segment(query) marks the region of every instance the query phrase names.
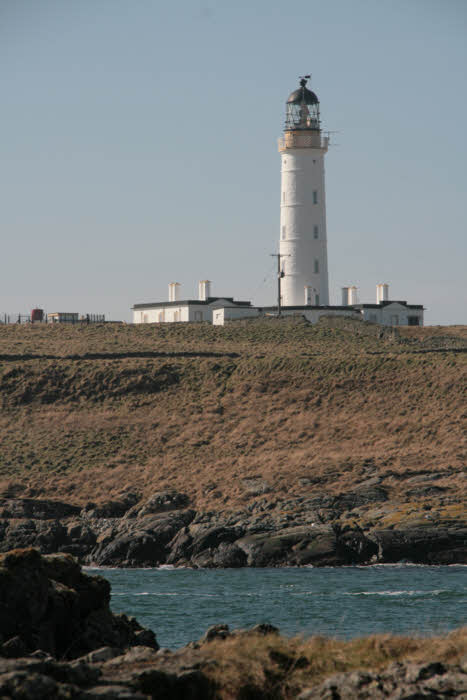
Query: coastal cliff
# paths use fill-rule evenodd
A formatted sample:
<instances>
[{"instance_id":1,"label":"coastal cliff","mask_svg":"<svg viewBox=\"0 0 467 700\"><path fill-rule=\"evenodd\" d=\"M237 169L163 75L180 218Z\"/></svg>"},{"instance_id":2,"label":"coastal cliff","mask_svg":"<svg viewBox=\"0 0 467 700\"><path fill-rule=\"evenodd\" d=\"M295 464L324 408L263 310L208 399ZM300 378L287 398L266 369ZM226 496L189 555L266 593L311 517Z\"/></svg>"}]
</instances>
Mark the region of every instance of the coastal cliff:
<instances>
[{"instance_id":1,"label":"coastal cliff","mask_svg":"<svg viewBox=\"0 0 467 700\"><path fill-rule=\"evenodd\" d=\"M424 563L467 563L466 487L463 424L467 334L466 327L388 329L357 321L325 319L315 326L296 318L233 322L222 329L203 324L68 326L0 326L0 378L2 449L0 455L0 551L32 545L44 553L67 552L87 563L117 566L184 565L206 567L358 564L406 560Z\"/></svg>"}]
</instances>

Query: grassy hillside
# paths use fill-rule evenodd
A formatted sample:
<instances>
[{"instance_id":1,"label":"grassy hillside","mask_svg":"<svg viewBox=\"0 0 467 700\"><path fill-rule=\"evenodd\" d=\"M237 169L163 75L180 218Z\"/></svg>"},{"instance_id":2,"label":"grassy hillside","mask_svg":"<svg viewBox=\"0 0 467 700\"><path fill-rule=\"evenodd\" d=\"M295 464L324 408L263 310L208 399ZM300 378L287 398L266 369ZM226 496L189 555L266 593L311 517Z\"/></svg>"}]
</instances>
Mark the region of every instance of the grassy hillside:
<instances>
[{"instance_id":1,"label":"grassy hillside","mask_svg":"<svg viewBox=\"0 0 467 700\"><path fill-rule=\"evenodd\" d=\"M170 487L188 493L195 505L216 510L245 506L255 495L249 484L261 482L266 500L276 496L345 492L377 474L407 518L424 478L434 475L437 488L423 496L455 514L465 493L464 466L465 391L467 327L399 329L397 333L370 324L340 320L324 320L314 327L300 319L233 322L224 328L198 324L163 325L0 326L1 449L0 477L3 493L59 498L78 504L109 499L131 489L145 495Z\"/></svg>"}]
</instances>

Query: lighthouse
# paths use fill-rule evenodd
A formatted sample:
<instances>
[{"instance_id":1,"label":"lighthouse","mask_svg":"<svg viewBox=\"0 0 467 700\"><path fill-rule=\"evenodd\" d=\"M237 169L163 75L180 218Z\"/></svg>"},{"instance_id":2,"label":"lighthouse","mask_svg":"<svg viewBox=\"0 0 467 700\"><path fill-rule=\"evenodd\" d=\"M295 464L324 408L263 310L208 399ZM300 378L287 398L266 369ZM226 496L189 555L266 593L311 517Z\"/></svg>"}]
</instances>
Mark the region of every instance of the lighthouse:
<instances>
[{"instance_id":1,"label":"lighthouse","mask_svg":"<svg viewBox=\"0 0 467 700\"><path fill-rule=\"evenodd\" d=\"M320 120L320 105L317 95L306 87L310 75L300 79L300 87L290 94L286 104L286 117L284 133L279 140L279 150L281 157L280 250L281 303L284 307L295 306L320 306L329 304L326 221L324 157L328 149L328 137L322 134Z\"/></svg>"}]
</instances>

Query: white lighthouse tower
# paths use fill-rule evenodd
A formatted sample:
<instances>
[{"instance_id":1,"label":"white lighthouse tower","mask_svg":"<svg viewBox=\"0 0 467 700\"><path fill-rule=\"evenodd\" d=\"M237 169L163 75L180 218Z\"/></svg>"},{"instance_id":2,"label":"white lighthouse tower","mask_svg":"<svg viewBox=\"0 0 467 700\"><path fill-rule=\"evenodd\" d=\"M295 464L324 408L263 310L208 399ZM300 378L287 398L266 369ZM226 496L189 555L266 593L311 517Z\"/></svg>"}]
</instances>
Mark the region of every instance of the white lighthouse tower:
<instances>
[{"instance_id":1,"label":"white lighthouse tower","mask_svg":"<svg viewBox=\"0 0 467 700\"><path fill-rule=\"evenodd\" d=\"M327 257L324 156L328 148L328 137L322 135L320 122L319 101L315 93L306 88L308 75L300 80L300 87L289 95L286 105L286 120L284 134L279 140L279 150L282 163L281 176L280 256L282 273L281 286L282 306L329 305Z\"/></svg>"}]
</instances>

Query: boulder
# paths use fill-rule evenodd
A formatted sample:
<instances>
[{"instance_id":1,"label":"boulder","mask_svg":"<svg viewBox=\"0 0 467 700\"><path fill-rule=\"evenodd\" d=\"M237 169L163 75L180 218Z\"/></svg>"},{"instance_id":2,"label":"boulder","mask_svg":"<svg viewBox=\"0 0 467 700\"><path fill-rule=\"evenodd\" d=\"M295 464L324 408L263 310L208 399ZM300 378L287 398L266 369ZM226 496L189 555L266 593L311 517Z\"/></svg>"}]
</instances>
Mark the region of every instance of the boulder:
<instances>
[{"instance_id":1,"label":"boulder","mask_svg":"<svg viewBox=\"0 0 467 700\"><path fill-rule=\"evenodd\" d=\"M440 523L437 527L431 520L425 525L417 524L413 526L400 527L396 529L375 529L368 532L368 537L375 542L378 548L378 560L386 562L397 562L401 560L408 560L415 563L436 564L448 564L465 563L467 559L467 527L460 526L456 527Z\"/></svg>"},{"instance_id":2,"label":"boulder","mask_svg":"<svg viewBox=\"0 0 467 700\"><path fill-rule=\"evenodd\" d=\"M92 502L87 503L85 507L81 511L81 517L86 518L118 518L122 517L139 502L140 498L137 494L131 492L117 500L107 501L98 505Z\"/></svg>"},{"instance_id":3,"label":"boulder","mask_svg":"<svg viewBox=\"0 0 467 700\"><path fill-rule=\"evenodd\" d=\"M430 663L393 663L381 671L357 671L335 674L316 686L302 691L299 695L297 700L345 700L349 698L356 700L373 700L396 699L417 700L453 697L464 698L467 692L467 676L459 666L448 667L438 662Z\"/></svg>"},{"instance_id":4,"label":"boulder","mask_svg":"<svg viewBox=\"0 0 467 700\"><path fill-rule=\"evenodd\" d=\"M125 616L112 614L109 607L110 595L110 585L103 577L85 575L76 560L68 554L42 555L35 549L14 550L0 557L0 647L10 656L19 638L23 645L19 652L40 650L61 658L74 658L104 646L123 648L140 644L138 635L145 631L144 644L158 648L154 635L140 626L136 621Z\"/></svg>"},{"instance_id":5,"label":"boulder","mask_svg":"<svg viewBox=\"0 0 467 700\"><path fill-rule=\"evenodd\" d=\"M148 516L134 520L122 519L117 525L112 528L109 534L103 534L95 547L87 557L87 561L98 565L113 566L155 566L166 563L170 550L169 544L178 532L190 523L195 515L194 511L185 510L166 513L162 513L156 516Z\"/></svg>"},{"instance_id":6,"label":"boulder","mask_svg":"<svg viewBox=\"0 0 467 700\"><path fill-rule=\"evenodd\" d=\"M262 567L264 566L309 564L320 565L333 565L340 563L337 548L336 536L331 527L324 525L320 525L313 527L296 527L286 528L276 532L251 535L239 539L235 544L247 554L247 565Z\"/></svg>"},{"instance_id":7,"label":"boulder","mask_svg":"<svg viewBox=\"0 0 467 700\"><path fill-rule=\"evenodd\" d=\"M142 504L138 504L129 510L125 517L131 518L138 517L142 517L153 514L158 514L176 510L185 509L189 503L189 497L185 494L170 490L166 490L154 494Z\"/></svg>"}]
</instances>

